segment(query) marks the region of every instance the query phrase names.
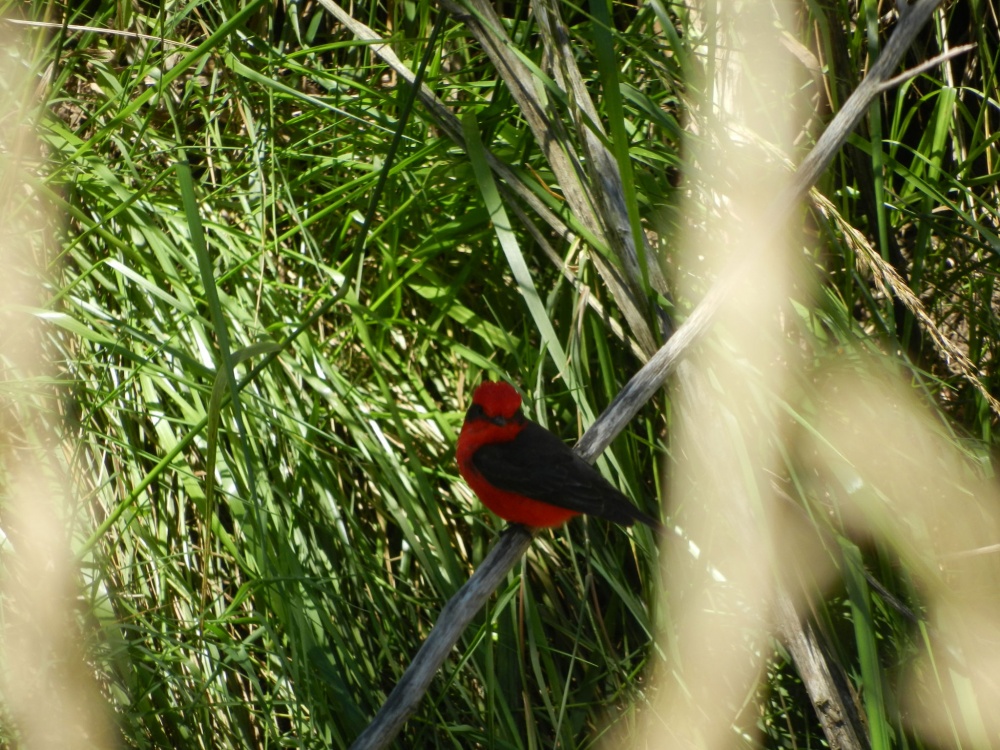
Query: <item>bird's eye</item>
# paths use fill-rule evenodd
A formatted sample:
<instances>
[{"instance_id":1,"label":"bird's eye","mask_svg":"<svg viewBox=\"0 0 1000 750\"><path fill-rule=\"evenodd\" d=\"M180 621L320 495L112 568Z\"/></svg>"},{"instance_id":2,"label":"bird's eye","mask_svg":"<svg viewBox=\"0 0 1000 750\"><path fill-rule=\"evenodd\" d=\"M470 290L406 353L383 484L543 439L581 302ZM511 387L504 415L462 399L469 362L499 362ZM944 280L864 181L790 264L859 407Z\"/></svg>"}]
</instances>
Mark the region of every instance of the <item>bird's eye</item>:
<instances>
[{"instance_id":1,"label":"bird's eye","mask_svg":"<svg viewBox=\"0 0 1000 750\"><path fill-rule=\"evenodd\" d=\"M505 426L512 423L517 424L523 423L525 420L522 409L518 409L511 417L506 417L502 415L498 415L488 419L490 421L498 426Z\"/></svg>"}]
</instances>

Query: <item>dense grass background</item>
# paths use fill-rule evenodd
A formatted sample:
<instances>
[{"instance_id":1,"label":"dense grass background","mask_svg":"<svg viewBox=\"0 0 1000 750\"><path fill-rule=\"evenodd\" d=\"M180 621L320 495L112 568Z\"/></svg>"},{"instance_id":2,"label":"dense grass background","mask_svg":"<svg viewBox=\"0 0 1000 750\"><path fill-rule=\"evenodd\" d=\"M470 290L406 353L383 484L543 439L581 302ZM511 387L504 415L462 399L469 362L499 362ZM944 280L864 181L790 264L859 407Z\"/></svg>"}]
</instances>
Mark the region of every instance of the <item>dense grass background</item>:
<instances>
[{"instance_id":1,"label":"dense grass background","mask_svg":"<svg viewBox=\"0 0 1000 750\"><path fill-rule=\"evenodd\" d=\"M57 395L59 410L39 417L59 437L58 463L70 486L63 519L76 565L73 626L123 747L346 747L378 709L449 598L468 577L503 525L483 510L457 476L452 447L472 388L484 376L510 379L528 395L530 416L574 440L637 370L655 342L697 303L656 282L686 272L675 254L687 157L681 133L712 72L689 8L660 1L608 5L611 30L592 16L603 4L561 6L575 57L624 174L629 217L657 253L655 270L621 278L648 330L633 327L607 280L621 259L566 202L566 190L493 65L459 19L422 0L349 7L466 124L464 144L362 40L315 2L0 3L25 43L6 52L30 76L25 90L12 91L45 156L29 183L52 212L41 309L51 376L32 385ZM910 64L962 42L978 48L885 93L828 172L806 214L804 253L822 288L797 300L801 400L788 413L809 424L811 384L831 361L854 367L872 353L938 415L946 438L965 454L969 481L992 477L996 417L983 393L997 394L995 273L998 248L996 17L986 2L948 2L915 45ZM658 551L651 535L584 520L542 536L465 638L399 741L399 747L590 747L610 732L617 742L635 741L657 664L670 674L670 654L653 643L671 628L670 596L660 596ZM836 508L846 490L800 481L790 455L782 490L808 517L847 581L818 593L814 620L866 706L875 745L928 746L907 729L894 678L932 643L912 573L887 544L851 542ZM895 20L889 4L830 1L798 5L786 31L801 86L787 108L807 123L786 158L796 163L859 80ZM762 682L731 712L734 743L749 747L815 747L824 739L801 682L776 640L773 653L747 652L761 671ZM600 461L606 474L650 513L663 506L674 412L666 394L651 402ZM544 95L563 122L562 143L580 149L584 136L541 51L540 32L527 2L498 5L515 52L545 73ZM485 148L510 167L525 193L503 188L509 227L489 220L490 185L475 168ZM928 699L953 704L956 737L979 728L983 706L940 677ZM27 420L23 388L7 388L5 408ZM922 322L901 302L905 283L929 314ZM11 711L2 729L5 744L18 743L17 715ZM562 235L526 194L575 231ZM6 564L9 577L32 573Z\"/></svg>"}]
</instances>

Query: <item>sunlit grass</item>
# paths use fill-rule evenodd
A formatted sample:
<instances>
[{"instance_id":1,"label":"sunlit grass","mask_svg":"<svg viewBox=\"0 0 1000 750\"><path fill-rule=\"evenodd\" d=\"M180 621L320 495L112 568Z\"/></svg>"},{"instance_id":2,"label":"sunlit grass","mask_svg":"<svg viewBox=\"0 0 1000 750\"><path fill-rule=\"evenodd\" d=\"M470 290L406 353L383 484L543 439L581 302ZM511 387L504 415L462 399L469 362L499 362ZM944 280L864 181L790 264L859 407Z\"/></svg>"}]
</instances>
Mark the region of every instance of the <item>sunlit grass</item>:
<instances>
[{"instance_id":1,"label":"sunlit grass","mask_svg":"<svg viewBox=\"0 0 1000 750\"><path fill-rule=\"evenodd\" d=\"M569 210L566 192L493 65L461 23L449 17L430 46L438 5L421 2L351 8L414 71L427 55L426 85L521 182L522 192L485 170L485 150L459 144L419 100L405 113L410 90L398 75L319 6L287 3L282 20L269 3L184 5L147 14L117 3L5 5L6 13L92 29L24 28L33 52L19 60L38 88L32 122L47 158L31 185L55 213L41 314L60 414L50 415L71 486L66 510L80 640L125 744L137 747L347 747L382 703L447 601L485 554L500 527L457 477L452 448L471 390L483 375L512 379L531 397L528 412L572 441L641 365L639 351L696 303L702 277L685 297L673 280L697 269L677 256L678 237L699 214L679 215L689 152L680 147L687 109L705 86L706 61L697 19L677 4L613 5L613 31L596 26L588 7L561 6L578 64L625 179L629 236L647 235L659 264L629 279L612 244L585 243L597 221ZM842 225L853 226L907 280L935 322L995 393L996 103L990 20L955 5L927 33L917 60L970 33L980 49L889 92L820 184L832 207L808 214L801 252L819 290L792 290L788 400L753 382L753 395L777 420L773 440L799 429L823 443L816 384L832 361L864 373L869 352L951 425L944 438L966 454L969 476L990 475L994 417L982 395L917 322L871 281L872 268ZM544 534L471 629L399 741L401 746L588 747L602 737L634 737L655 701L654 664L672 670L673 609L690 591L660 592L659 555L648 537L594 521ZM792 444L783 447L775 481L820 540L831 568L855 572L844 583L810 588L823 637L866 701L876 694L872 681L905 668L933 641L844 561L855 563L921 616L921 593L891 547L862 541L840 515L853 476L845 469L818 482ZM799 161L822 122L856 85L870 53L862 30L872 17L838 17L846 8L808 7L788 31L803 44L800 93L788 106L803 116L788 160ZM653 401L606 453L601 468L648 512L659 507L682 454L669 450L681 402ZM818 745L823 734L795 672L781 657L747 648L771 690L752 689L761 711L726 705L745 746ZM559 91L560 74L548 69L539 85L563 130L558 148L582 153L586 119ZM513 4L504 23L520 55L541 67L540 32L527 4ZM872 712L882 736L904 736L899 702L889 679L884 700ZM609 265L644 318L641 332L610 285ZM960 736L982 709L957 700ZM689 541L669 537L687 561ZM500 200L508 224L487 211ZM238 413L229 397L241 382Z\"/></svg>"}]
</instances>

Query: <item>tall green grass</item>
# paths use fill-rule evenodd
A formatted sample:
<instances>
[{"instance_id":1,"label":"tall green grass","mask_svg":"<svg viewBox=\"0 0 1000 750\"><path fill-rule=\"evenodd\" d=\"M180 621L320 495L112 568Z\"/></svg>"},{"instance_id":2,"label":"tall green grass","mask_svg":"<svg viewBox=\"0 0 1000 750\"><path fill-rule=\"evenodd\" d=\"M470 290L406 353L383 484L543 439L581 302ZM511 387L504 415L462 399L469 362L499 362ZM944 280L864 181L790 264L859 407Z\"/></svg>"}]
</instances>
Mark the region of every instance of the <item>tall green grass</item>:
<instances>
[{"instance_id":1,"label":"tall green grass","mask_svg":"<svg viewBox=\"0 0 1000 750\"><path fill-rule=\"evenodd\" d=\"M351 13L385 39L412 71L426 58L426 83L466 126L466 144L458 145L420 101L407 114L410 86L320 6L308 3L78 4L4 3L5 15L61 27L27 27L38 96L33 122L48 157L34 184L54 212L44 317L62 412L53 416L73 491L65 516L78 569L77 626L124 745L138 747L347 747L379 707L449 599L482 558L503 525L482 508L457 476L452 449L471 390L482 377L509 378L531 396L527 412L574 440L639 367L641 347L594 260L621 268L612 248L590 246L538 144L490 61L452 16L429 45L441 8L425 1L354 5ZM971 456L974 471L990 476L996 414L914 318L877 287L845 226L856 227L907 280L945 336L966 353L989 391L996 392L994 291L997 213L995 29L984 5L953 4L920 41L921 56L971 37L980 48L885 94L820 186L833 212L808 214L806 258L821 278L822 293L798 300L802 402L783 405L794 422L811 426L810 382L823 365L877 351L954 430L949 439ZM671 602L684 592L660 593L658 553L651 537L585 519L543 535L471 629L399 740L399 747L590 747L605 737L637 742L638 716L654 696L652 666L672 662L653 642L672 628ZM657 272L679 272L673 250L678 232L685 109L704 84L706 61L685 7L656 1L641 5L561 6L574 52L625 179L630 235L651 239ZM870 585L864 572L920 614L919 592L886 546L854 546L831 505L843 486L817 497L791 454L782 484L847 577L847 585L820 592L815 614L831 650L863 695L875 745L927 746L904 727L891 676L926 646L905 613ZM863 31L889 28L872 4L808 3L789 29L813 60L790 107L812 113L793 161L856 84L872 51ZM779 652L754 655L766 680L732 722L738 744L817 747L823 736L801 682ZM674 456L669 449L674 406L663 397L650 404L601 461L602 470L649 513L660 506ZM515 54L540 67L539 30L526 2L501 7ZM667 298L643 264L638 298L652 332L670 315L683 316L697 300ZM485 149L510 166L540 203L578 233L566 238L485 168ZM575 149L582 143L570 106L552 80L539 85ZM964 703L954 722L975 724L978 707Z\"/></svg>"}]
</instances>

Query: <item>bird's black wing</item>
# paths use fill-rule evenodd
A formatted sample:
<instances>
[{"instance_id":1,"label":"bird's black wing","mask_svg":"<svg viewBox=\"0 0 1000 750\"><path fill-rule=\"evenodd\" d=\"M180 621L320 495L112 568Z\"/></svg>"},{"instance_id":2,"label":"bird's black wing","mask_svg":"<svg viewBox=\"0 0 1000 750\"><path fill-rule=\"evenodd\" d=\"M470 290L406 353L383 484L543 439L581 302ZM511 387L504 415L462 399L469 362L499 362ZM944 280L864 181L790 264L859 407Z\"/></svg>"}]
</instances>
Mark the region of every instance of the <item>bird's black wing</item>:
<instances>
[{"instance_id":1,"label":"bird's black wing","mask_svg":"<svg viewBox=\"0 0 1000 750\"><path fill-rule=\"evenodd\" d=\"M637 520L655 528L659 527L659 523L636 508L593 467L589 465L556 436L535 423L528 420L525 427L513 441L484 445L473 454L472 461L477 471L492 484L501 489L552 505L581 513L598 516L619 524L630 525Z\"/></svg>"}]
</instances>

